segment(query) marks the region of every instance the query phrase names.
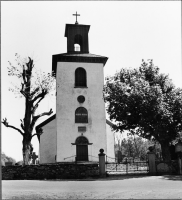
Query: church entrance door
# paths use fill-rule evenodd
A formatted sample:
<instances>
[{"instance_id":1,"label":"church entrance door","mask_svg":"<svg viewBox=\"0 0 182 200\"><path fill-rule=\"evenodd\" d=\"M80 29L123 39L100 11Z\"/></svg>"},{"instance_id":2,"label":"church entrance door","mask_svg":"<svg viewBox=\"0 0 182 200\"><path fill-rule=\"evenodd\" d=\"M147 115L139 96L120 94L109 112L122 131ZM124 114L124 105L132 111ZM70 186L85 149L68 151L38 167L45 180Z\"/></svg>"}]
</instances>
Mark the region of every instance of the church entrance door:
<instances>
[{"instance_id":1,"label":"church entrance door","mask_svg":"<svg viewBox=\"0 0 182 200\"><path fill-rule=\"evenodd\" d=\"M76 151L77 161L88 161L88 145L77 145L76 147Z\"/></svg>"},{"instance_id":2,"label":"church entrance door","mask_svg":"<svg viewBox=\"0 0 182 200\"><path fill-rule=\"evenodd\" d=\"M76 141L76 160L79 161L88 161L88 143L89 143L87 138L83 136L81 136L77 138Z\"/></svg>"}]
</instances>

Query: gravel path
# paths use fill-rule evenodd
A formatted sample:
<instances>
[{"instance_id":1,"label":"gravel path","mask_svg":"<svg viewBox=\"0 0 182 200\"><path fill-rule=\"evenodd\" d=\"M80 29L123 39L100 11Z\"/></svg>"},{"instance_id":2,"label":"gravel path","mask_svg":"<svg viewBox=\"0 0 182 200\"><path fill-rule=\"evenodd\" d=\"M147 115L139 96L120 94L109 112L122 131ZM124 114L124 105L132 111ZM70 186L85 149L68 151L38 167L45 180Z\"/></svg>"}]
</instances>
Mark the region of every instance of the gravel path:
<instances>
[{"instance_id":1,"label":"gravel path","mask_svg":"<svg viewBox=\"0 0 182 200\"><path fill-rule=\"evenodd\" d=\"M110 177L103 179L96 179L74 180L16 180L12 181L10 180L2 181L2 199L182 199L182 176L169 176L143 176L133 177L129 176L115 177Z\"/></svg>"}]
</instances>

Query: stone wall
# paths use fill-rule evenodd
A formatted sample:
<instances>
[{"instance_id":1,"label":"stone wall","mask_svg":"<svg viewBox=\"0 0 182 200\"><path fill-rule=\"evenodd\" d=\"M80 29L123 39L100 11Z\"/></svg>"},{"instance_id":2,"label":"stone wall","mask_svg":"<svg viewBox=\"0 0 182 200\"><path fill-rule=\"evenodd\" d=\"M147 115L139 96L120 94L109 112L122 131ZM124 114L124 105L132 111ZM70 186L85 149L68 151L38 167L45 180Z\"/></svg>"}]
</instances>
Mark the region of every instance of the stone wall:
<instances>
[{"instance_id":1,"label":"stone wall","mask_svg":"<svg viewBox=\"0 0 182 200\"><path fill-rule=\"evenodd\" d=\"M57 163L55 164L44 164L38 165L18 166L2 166L2 180L27 180L54 179L70 179L81 178L94 177L98 177L99 175L99 169L98 164L86 164L62 163Z\"/></svg>"},{"instance_id":2,"label":"stone wall","mask_svg":"<svg viewBox=\"0 0 182 200\"><path fill-rule=\"evenodd\" d=\"M157 175L170 174L178 174L179 167L178 164L177 160L175 161L173 160L169 162L162 161L158 161L154 162L156 163L156 171Z\"/></svg>"}]
</instances>

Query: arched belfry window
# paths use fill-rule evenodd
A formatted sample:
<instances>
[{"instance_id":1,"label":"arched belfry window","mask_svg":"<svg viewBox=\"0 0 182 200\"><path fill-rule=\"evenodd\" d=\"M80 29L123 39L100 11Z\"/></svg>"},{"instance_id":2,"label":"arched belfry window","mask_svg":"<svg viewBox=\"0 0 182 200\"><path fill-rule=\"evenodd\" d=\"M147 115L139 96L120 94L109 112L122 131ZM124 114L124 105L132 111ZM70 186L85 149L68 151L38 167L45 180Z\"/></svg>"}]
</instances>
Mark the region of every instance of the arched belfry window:
<instances>
[{"instance_id":1,"label":"arched belfry window","mask_svg":"<svg viewBox=\"0 0 182 200\"><path fill-rule=\"evenodd\" d=\"M86 73L85 69L81 68L77 68L75 71L75 87L86 87L87 86L86 79Z\"/></svg>"},{"instance_id":2,"label":"arched belfry window","mask_svg":"<svg viewBox=\"0 0 182 200\"><path fill-rule=\"evenodd\" d=\"M80 52L82 49L82 36L78 34L76 36L75 34L74 41L74 50L77 51L79 50ZM78 47L79 47L79 48L78 49Z\"/></svg>"},{"instance_id":3,"label":"arched belfry window","mask_svg":"<svg viewBox=\"0 0 182 200\"><path fill-rule=\"evenodd\" d=\"M80 45L78 44L74 44L74 51L75 51L79 52L80 50Z\"/></svg>"},{"instance_id":4,"label":"arched belfry window","mask_svg":"<svg viewBox=\"0 0 182 200\"><path fill-rule=\"evenodd\" d=\"M83 107L80 107L76 109L75 114L75 123L88 123L88 114L87 110Z\"/></svg>"}]
</instances>

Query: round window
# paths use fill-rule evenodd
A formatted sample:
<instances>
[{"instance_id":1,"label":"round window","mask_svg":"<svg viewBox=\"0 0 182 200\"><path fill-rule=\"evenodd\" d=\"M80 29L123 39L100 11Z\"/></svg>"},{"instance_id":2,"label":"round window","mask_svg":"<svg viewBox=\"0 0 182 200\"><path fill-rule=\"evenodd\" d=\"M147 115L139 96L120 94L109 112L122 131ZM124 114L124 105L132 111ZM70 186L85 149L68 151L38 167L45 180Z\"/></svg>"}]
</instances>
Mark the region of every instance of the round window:
<instances>
[{"instance_id":1,"label":"round window","mask_svg":"<svg viewBox=\"0 0 182 200\"><path fill-rule=\"evenodd\" d=\"M85 97L81 95L80 96L79 95L77 99L79 103L83 103L85 101Z\"/></svg>"}]
</instances>

